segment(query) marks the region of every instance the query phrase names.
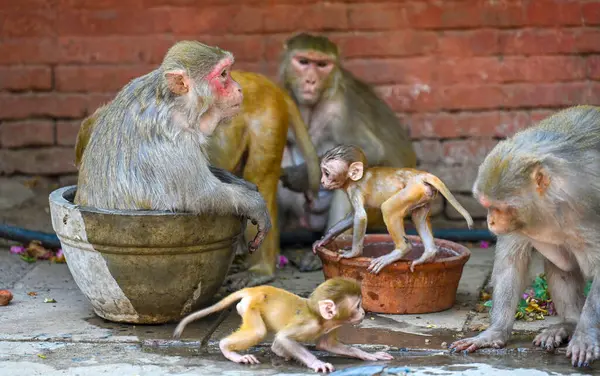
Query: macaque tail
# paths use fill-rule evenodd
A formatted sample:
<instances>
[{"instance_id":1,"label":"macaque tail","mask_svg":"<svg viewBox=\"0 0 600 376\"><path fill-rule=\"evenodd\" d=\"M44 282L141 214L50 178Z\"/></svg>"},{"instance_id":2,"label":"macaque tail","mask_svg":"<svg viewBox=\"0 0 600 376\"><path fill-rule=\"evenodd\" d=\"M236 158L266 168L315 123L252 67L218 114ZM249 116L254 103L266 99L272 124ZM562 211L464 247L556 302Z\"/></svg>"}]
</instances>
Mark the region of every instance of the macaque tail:
<instances>
[{"instance_id":1,"label":"macaque tail","mask_svg":"<svg viewBox=\"0 0 600 376\"><path fill-rule=\"evenodd\" d=\"M430 174L426 174L423 180L425 183L429 184L438 190L455 209L464 217L468 224L469 229L471 229L473 225L473 220L471 216L465 208L459 203L446 186L439 178Z\"/></svg>"},{"instance_id":2,"label":"macaque tail","mask_svg":"<svg viewBox=\"0 0 600 376\"><path fill-rule=\"evenodd\" d=\"M235 302L245 297L247 293L245 288L241 290L237 291L224 298L217 303L211 306L191 314L182 319L175 329L173 334L173 338L180 338L183 331L188 324L194 321L209 315L216 312L220 311L226 308Z\"/></svg>"},{"instance_id":3,"label":"macaque tail","mask_svg":"<svg viewBox=\"0 0 600 376\"><path fill-rule=\"evenodd\" d=\"M309 186L311 191L316 195L318 193L320 186L321 173L320 168L320 161L315 147L310 137L307 126L303 120L297 106L291 98L286 94L285 99L288 110L290 123L295 135L296 141L304 157L308 171Z\"/></svg>"}]
</instances>

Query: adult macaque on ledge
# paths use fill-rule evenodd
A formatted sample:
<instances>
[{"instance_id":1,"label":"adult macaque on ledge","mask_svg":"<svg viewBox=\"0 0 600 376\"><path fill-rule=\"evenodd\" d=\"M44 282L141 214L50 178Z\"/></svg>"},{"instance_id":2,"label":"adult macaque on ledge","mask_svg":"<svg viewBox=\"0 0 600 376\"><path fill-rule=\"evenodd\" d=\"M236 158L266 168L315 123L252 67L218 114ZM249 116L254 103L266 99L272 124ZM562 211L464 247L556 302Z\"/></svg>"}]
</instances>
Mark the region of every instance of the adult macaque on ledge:
<instances>
[{"instance_id":1,"label":"adult macaque on ledge","mask_svg":"<svg viewBox=\"0 0 600 376\"><path fill-rule=\"evenodd\" d=\"M251 252L259 247L271 226L270 218L264 200L254 185L235 176L225 170L210 166L204 150L208 139L218 125L239 113L243 95L239 85L229 75L235 57L229 52L194 41L180 41L170 48L159 68L145 75L134 79L123 88L112 101L101 107L83 122L76 145L76 155L79 172L75 204L106 209L178 211L212 215L238 215L249 219L258 226L258 232L249 245Z\"/></svg>"},{"instance_id":2,"label":"adult macaque on ledge","mask_svg":"<svg viewBox=\"0 0 600 376\"><path fill-rule=\"evenodd\" d=\"M302 33L289 38L284 45L284 52L280 67L280 81L297 103L319 155L339 144L354 144L360 146L365 152L369 166L416 167L416 156L407 131L401 125L396 115L380 97L370 87L341 66L339 47L325 36ZM344 192L329 192L324 189L310 205L305 205L304 198L299 192L306 192L307 170L294 142L290 140L283 162L282 187L279 191L282 223L286 215L291 218L304 215L306 226L313 231L322 231L341 220L352 208ZM300 270L313 270L321 265L310 251L300 265ZM369 217L376 220L371 223L382 223L380 210L375 210Z\"/></svg>"},{"instance_id":3,"label":"adult macaque on ledge","mask_svg":"<svg viewBox=\"0 0 600 376\"><path fill-rule=\"evenodd\" d=\"M543 330L533 341L534 345L551 351L568 341L566 354L577 367L587 366L600 357L600 221L600 107L578 106L561 111L533 126L500 143L490 152L481 165L473 189L473 194L488 211L488 227L498 238L492 276L493 302L490 327L477 336L457 341L450 345L450 349L472 351L487 347L501 348L505 346L512 330L516 307L526 282L530 259L534 251L542 253L550 293L558 314L562 321ZM584 278L593 280L587 300L584 296Z\"/></svg>"}]
</instances>

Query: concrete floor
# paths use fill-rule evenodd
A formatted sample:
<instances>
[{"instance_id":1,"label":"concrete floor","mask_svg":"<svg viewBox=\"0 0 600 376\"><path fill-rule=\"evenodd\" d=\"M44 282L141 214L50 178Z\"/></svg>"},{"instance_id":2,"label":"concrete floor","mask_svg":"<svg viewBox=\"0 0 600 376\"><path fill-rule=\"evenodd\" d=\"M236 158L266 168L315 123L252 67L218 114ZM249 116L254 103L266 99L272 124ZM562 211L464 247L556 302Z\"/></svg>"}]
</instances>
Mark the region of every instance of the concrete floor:
<instances>
[{"instance_id":1,"label":"concrete floor","mask_svg":"<svg viewBox=\"0 0 600 376\"><path fill-rule=\"evenodd\" d=\"M215 315L189 325L180 341L170 340L174 325L125 325L112 323L97 317L74 282L66 264L54 264L44 261L29 264L8 252L8 242L0 240L0 289L10 289L15 297L10 305L0 308L0 375L46 376L75 375L301 375L314 373L292 362L285 362L271 353L267 344L253 349L263 364L252 366L237 365L226 360L215 346L217 340L230 333L240 321L236 314L230 314L214 333L207 348L200 349L198 345L216 319ZM340 336L342 341L360 346L372 351L384 349L395 355L395 360L388 362L364 362L318 353L319 357L333 363L339 375L394 375L413 374L455 374L468 375L497 374L524 374L531 375L570 374L574 372L562 354L548 355L531 348L532 333L556 321L556 317L528 323L520 321L515 326L516 335L507 350L484 351L476 355L448 354L443 345L488 322L487 315L474 312L480 291L491 274L494 249L472 248L472 255L464 269L454 308L438 313L414 315L387 315L369 314L359 327L344 328ZM47 205L47 193L56 186L42 179L35 188L26 188L19 182L0 179L0 222L50 232L51 228ZM278 271L278 277L272 284L300 294L308 293L323 280L322 272L300 273L292 265ZM44 303L45 298L53 298L56 303Z\"/></svg>"}]
</instances>

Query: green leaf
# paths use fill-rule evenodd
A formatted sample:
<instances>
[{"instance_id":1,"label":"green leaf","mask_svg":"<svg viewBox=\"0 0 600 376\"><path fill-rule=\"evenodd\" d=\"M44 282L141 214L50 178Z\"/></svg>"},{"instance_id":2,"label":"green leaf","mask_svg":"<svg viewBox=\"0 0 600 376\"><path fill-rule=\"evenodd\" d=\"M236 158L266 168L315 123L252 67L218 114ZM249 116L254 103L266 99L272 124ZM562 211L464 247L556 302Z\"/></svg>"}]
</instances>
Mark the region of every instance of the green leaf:
<instances>
[{"instance_id":1,"label":"green leaf","mask_svg":"<svg viewBox=\"0 0 600 376\"><path fill-rule=\"evenodd\" d=\"M588 280L584 289L584 295L587 297L591 288L592 282L592 280L589 281Z\"/></svg>"},{"instance_id":2,"label":"green leaf","mask_svg":"<svg viewBox=\"0 0 600 376\"><path fill-rule=\"evenodd\" d=\"M22 254L21 257L21 259L29 263L31 263L36 262L36 258L32 257Z\"/></svg>"},{"instance_id":3,"label":"green leaf","mask_svg":"<svg viewBox=\"0 0 600 376\"><path fill-rule=\"evenodd\" d=\"M487 301L483 304L485 307L492 307L492 300L489 300Z\"/></svg>"}]
</instances>

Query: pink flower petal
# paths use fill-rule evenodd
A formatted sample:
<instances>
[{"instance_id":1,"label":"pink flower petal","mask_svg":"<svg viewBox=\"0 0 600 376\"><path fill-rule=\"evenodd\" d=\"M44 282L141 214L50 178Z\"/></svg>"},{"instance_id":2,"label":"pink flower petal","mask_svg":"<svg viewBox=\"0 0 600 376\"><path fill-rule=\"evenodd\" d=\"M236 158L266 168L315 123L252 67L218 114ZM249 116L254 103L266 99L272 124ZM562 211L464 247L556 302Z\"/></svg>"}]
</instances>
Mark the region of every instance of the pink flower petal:
<instances>
[{"instance_id":1,"label":"pink flower petal","mask_svg":"<svg viewBox=\"0 0 600 376\"><path fill-rule=\"evenodd\" d=\"M280 255L279 258L278 263L278 267L283 267L289 263L289 261L286 256Z\"/></svg>"},{"instance_id":2,"label":"pink flower petal","mask_svg":"<svg viewBox=\"0 0 600 376\"><path fill-rule=\"evenodd\" d=\"M21 254L25 252L26 248L22 246L11 246L10 249L10 253L13 254Z\"/></svg>"},{"instance_id":3,"label":"pink flower petal","mask_svg":"<svg viewBox=\"0 0 600 376\"><path fill-rule=\"evenodd\" d=\"M490 246L489 242L485 241L481 241L480 243L480 247L483 248L489 248L489 244Z\"/></svg>"}]
</instances>

